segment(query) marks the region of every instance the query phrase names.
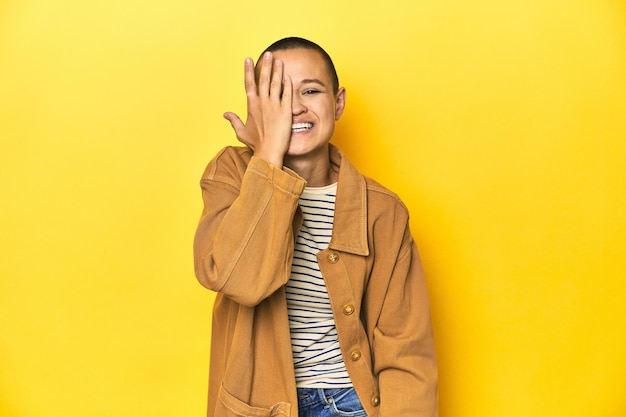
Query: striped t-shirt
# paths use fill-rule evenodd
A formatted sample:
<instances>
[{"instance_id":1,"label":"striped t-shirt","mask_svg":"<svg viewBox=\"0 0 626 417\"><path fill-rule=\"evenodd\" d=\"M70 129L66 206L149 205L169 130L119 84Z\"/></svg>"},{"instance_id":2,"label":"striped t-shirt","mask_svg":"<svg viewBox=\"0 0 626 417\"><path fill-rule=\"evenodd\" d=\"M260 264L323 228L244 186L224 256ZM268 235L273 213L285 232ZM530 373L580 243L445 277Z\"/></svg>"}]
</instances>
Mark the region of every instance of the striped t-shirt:
<instances>
[{"instance_id":1,"label":"striped t-shirt","mask_svg":"<svg viewBox=\"0 0 626 417\"><path fill-rule=\"evenodd\" d=\"M288 313L291 332L291 339L297 388L327 388L352 386L341 355L337 332L326 287L317 262L316 253L328 247L332 233L337 183L328 186L316 188L306 187L300 198L300 207L303 214L303 222L296 241L291 275L286 287Z\"/></svg>"}]
</instances>

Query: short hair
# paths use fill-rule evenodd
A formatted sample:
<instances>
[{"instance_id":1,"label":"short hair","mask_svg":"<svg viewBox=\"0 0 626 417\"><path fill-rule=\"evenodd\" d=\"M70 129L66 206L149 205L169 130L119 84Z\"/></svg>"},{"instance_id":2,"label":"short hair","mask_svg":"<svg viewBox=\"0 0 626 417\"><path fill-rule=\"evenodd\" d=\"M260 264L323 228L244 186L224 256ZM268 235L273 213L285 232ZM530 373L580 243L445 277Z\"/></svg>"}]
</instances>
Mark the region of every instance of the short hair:
<instances>
[{"instance_id":1,"label":"short hair","mask_svg":"<svg viewBox=\"0 0 626 417\"><path fill-rule=\"evenodd\" d=\"M305 49L317 51L323 58L326 64L328 73L330 77L334 94L336 95L339 89L339 79L335 67L331 58L327 52L319 45L309 40L298 37L286 37L275 42L265 49L260 55L255 68L257 77L258 79L258 72L260 69L258 63L266 52L271 52L283 50L298 49Z\"/></svg>"}]
</instances>

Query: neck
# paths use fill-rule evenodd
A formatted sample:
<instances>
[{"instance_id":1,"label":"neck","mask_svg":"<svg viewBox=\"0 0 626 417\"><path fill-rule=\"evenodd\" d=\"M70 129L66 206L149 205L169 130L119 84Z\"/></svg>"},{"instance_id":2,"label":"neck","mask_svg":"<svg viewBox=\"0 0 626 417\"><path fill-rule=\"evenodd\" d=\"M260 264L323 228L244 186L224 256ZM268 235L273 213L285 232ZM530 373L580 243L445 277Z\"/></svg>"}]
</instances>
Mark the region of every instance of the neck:
<instances>
[{"instance_id":1,"label":"neck","mask_svg":"<svg viewBox=\"0 0 626 417\"><path fill-rule=\"evenodd\" d=\"M307 181L307 186L312 187L323 187L337 182L338 176L338 169L331 164L330 159L329 150L328 148L323 152L312 158L309 156L305 157L291 156L285 156L284 165L290 168Z\"/></svg>"}]
</instances>

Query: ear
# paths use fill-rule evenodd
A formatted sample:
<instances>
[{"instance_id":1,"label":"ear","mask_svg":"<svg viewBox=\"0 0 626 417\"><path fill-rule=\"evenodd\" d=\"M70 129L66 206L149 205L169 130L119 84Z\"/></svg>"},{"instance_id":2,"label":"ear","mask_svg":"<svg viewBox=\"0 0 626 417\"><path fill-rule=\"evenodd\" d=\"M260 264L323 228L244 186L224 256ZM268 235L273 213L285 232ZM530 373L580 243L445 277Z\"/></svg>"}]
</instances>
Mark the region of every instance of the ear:
<instances>
[{"instance_id":1,"label":"ear","mask_svg":"<svg viewBox=\"0 0 626 417\"><path fill-rule=\"evenodd\" d=\"M339 120L344 111L346 103L346 92L345 88L341 87L337 92L335 106L336 104L335 116L335 120Z\"/></svg>"}]
</instances>

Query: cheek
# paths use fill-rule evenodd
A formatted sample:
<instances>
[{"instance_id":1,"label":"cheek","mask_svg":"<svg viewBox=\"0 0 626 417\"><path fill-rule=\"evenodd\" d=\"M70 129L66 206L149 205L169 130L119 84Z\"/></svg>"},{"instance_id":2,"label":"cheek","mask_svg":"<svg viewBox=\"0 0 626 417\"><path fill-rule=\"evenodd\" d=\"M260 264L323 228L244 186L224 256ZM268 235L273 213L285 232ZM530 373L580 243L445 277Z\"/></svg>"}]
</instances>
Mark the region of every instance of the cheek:
<instances>
[{"instance_id":1,"label":"cheek","mask_svg":"<svg viewBox=\"0 0 626 417\"><path fill-rule=\"evenodd\" d=\"M328 105L328 103L324 103L324 105L317 108L316 112L320 120L325 123L333 123L336 119L336 110L334 105Z\"/></svg>"}]
</instances>

